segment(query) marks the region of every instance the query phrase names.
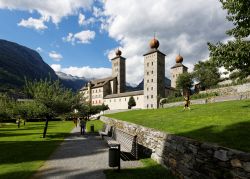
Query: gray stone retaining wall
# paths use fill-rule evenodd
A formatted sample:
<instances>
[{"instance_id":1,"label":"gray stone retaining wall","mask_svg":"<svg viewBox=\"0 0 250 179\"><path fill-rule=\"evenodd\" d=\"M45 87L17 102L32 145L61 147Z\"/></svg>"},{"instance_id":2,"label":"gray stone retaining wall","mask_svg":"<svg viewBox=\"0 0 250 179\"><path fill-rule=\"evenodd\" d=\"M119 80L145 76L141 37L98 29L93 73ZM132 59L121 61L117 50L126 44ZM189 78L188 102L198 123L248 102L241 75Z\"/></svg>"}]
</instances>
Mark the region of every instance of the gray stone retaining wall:
<instances>
[{"instance_id":1,"label":"gray stone retaining wall","mask_svg":"<svg viewBox=\"0 0 250 179\"><path fill-rule=\"evenodd\" d=\"M203 99L191 100L191 105L194 104L202 104L211 103L220 102L236 100L250 99L250 92L243 92L245 93L240 93L236 95L224 96L218 96L212 97L205 99ZM164 104L163 108L164 107L165 108L177 106L184 106L184 101L180 101L182 102L177 102Z\"/></svg>"},{"instance_id":2,"label":"gray stone retaining wall","mask_svg":"<svg viewBox=\"0 0 250 179\"><path fill-rule=\"evenodd\" d=\"M218 88L214 89L210 89L205 91L200 91L200 93L211 93L215 92L219 94L220 96L223 95L223 96L230 95L238 95L242 93L250 92L250 83L244 83L246 84L231 86Z\"/></svg>"},{"instance_id":3,"label":"gray stone retaining wall","mask_svg":"<svg viewBox=\"0 0 250 179\"><path fill-rule=\"evenodd\" d=\"M204 143L191 139L170 134L153 129L145 127L131 123L118 120L102 116L101 120L106 123L114 126L130 134L137 135L138 139L138 143L148 149L152 152L151 157L153 159L164 166L170 169L174 174L180 178L187 179L213 179L217 178L228 179L250 179L250 153L247 153L223 147L208 143Z\"/></svg>"}]
</instances>

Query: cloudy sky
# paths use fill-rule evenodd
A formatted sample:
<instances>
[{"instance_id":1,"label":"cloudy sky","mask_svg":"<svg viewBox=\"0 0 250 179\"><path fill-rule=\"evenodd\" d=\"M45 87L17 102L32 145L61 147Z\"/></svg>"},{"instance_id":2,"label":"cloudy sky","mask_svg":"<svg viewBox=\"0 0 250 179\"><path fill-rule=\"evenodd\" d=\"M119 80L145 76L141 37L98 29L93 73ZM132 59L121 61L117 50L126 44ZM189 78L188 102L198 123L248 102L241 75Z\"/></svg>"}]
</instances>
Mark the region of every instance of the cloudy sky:
<instances>
[{"instance_id":1,"label":"cloudy sky","mask_svg":"<svg viewBox=\"0 0 250 179\"><path fill-rule=\"evenodd\" d=\"M99 78L111 75L111 65L109 59L113 57L115 49L120 48L126 60L127 70L127 82L134 85L139 83L143 77L143 54L149 50L148 43L155 33L160 43L159 50L166 54L166 76L170 77L170 68L175 62L175 56L180 52L184 59L184 64L192 70L193 66L197 61L207 59L209 54L207 47L207 42L227 41L230 37L225 35L225 31L232 26L226 19L226 12L222 10L219 0L159 0L155 1L149 0L55 0L19 0L15 1L5 0L0 0L0 20L1 24L0 33L0 38L16 42L29 47L38 51L43 58L55 71L59 71L76 76L90 78Z\"/></svg>"}]
</instances>

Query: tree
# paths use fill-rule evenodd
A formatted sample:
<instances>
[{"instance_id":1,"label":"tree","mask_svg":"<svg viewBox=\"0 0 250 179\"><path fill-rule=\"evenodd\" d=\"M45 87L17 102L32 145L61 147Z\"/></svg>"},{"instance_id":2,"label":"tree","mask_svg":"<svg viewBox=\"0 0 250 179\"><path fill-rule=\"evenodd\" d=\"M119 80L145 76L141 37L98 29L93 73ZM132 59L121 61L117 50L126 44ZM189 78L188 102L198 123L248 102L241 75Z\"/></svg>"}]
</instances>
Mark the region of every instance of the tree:
<instances>
[{"instance_id":1,"label":"tree","mask_svg":"<svg viewBox=\"0 0 250 179\"><path fill-rule=\"evenodd\" d=\"M228 43L224 44L220 42L214 45L215 44L208 43L210 53L210 57L219 67L224 66L227 70L231 72L237 69L240 78L244 78L250 75L250 41L245 37L249 37L250 33L250 0L220 0L224 9L226 9L228 13L227 20L232 21L235 26L234 28L227 31L226 33L235 37L235 40L229 41Z\"/></svg>"},{"instance_id":2,"label":"tree","mask_svg":"<svg viewBox=\"0 0 250 179\"><path fill-rule=\"evenodd\" d=\"M11 118L12 110L12 101L8 96L4 94L0 94L0 122L5 119L9 119Z\"/></svg>"},{"instance_id":3,"label":"tree","mask_svg":"<svg viewBox=\"0 0 250 179\"><path fill-rule=\"evenodd\" d=\"M193 75L190 73L186 72L182 74L181 74L177 77L176 84L176 88L180 90L183 90L183 93L189 92L191 87L193 86Z\"/></svg>"},{"instance_id":4,"label":"tree","mask_svg":"<svg viewBox=\"0 0 250 179\"><path fill-rule=\"evenodd\" d=\"M209 60L204 62L200 61L196 64L195 64L193 73L193 77L200 82L202 90L203 89L205 89L210 88L210 87L215 85L219 82L220 78L220 74L218 69L215 64Z\"/></svg>"},{"instance_id":5,"label":"tree","mask_svg":"<svg viewBox=\"0 0 250 179\"><path fill-rule=\"evenodd\" d=\"M130 109L134 106L136 106L136 104L135 100L133 96L132 95L129 99L128 104L128 109Z\"/></svg>"},{"instance_id":6,"label":"tree","mask_svg":"<svg viewBox=\"0 0 250 179\"><path fill-rule=\"evenodd\" d=\"M43 104L36 101L25 101L21 102L15 102L15 105L13 107L13 112L14 116L20 117L24 120L24 124L27 119L29 119L40 118L45 116L47 112L46 113L47 109Z\"/></svg>"},{"instance_id":7,"label":"tree","mask_svg":"<svg viewBox=\"0 0 250 179\"><path fill-rule=\"evenodd\" d=\"M44 112L45 112L44 116L46 119L46 121L43 134L43 139L44 137L45 139L48 126L48 122L54 117L60 115L73 111L74 107L78 106L77 102L79 102L78 96L73 94L74 93L70 90L66 89L61 86L58 80L57 81L45 80L47 79L43 80L31 82L32 81L26 81L25 92L26 90L27 95L33 99L37 102L40 103L45 106Z\"/></svg>"}]
</instances>

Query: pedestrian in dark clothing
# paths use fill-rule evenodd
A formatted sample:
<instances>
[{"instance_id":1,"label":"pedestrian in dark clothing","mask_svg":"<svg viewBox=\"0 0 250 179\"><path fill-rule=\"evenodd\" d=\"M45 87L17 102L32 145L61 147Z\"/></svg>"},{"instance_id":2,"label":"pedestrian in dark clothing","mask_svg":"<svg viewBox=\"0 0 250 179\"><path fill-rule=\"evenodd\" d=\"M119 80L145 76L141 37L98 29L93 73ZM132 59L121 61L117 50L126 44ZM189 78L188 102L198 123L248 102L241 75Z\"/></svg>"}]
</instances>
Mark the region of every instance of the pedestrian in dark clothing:
<instances>
[{"instance_id":1,"label":"pedestrian in dark clothing","mask_svg":"<svg viewBox=\"0 0 250 179\"><path fill-rule=\"evenodd\" d=\"M82 119L80 122L81 132L80 130L82 136L83 134L84 136L85 131L86 123L85 119Z\"/></svg>"}]
</instances>

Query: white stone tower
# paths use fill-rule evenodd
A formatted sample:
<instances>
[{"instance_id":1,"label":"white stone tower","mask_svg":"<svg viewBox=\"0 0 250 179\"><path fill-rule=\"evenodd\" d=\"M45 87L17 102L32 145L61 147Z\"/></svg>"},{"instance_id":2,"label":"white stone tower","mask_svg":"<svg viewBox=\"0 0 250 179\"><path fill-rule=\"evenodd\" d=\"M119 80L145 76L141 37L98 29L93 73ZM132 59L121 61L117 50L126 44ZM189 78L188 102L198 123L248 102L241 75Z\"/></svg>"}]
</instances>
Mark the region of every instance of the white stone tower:
<instances>
[{"instance_id":1,"label":"white stone tower","mask_svg":"<svg viewBox=\"0 0 250 179\"><path fill-rule=\"evenodd\" d=\"M126 65L125 58L121 56L122 52L118 49L116 52L116 58L115 56L112 60L111 58L112 64L112 75L113 77L117 77L117 93L121 93L125 92L126 88Z\"/></svg>"},{"instance_id":2,"label":"white stone tower","mask_svg":"<svg viewBox=\"0 0 250 179\"><path fill-rule=\"evenodd\" d=\"M176 88L176 82L177 78L179 75L185 73L183 72L187 72L188 68L182 64L183 60L183 57L179 55L177 55L176 60L176 64L172 67L171 68L171 76L172 78L171 83L171 87Z\"/></svg>"},{"instance_id":3,"label":"white stone tower","mask_svg":"<svg viewBox=\"0 0 250 179\"><path fill-rule=\"evenodd\" d=\"M165 54L161 52L157 49L159 46L159 42L157 39L153 38L150 42L150 50L148 53L144 54L144 108L158 108L159 106L158 102L160 98L165 97Z\"/></svg>"}]
</instances>

